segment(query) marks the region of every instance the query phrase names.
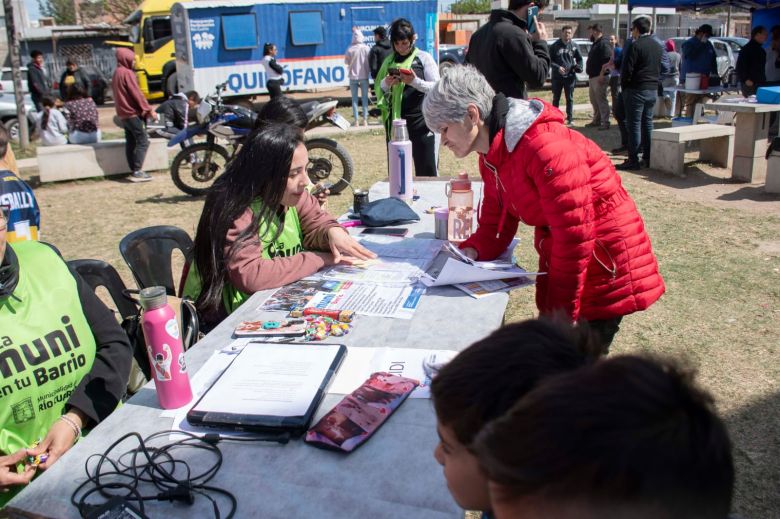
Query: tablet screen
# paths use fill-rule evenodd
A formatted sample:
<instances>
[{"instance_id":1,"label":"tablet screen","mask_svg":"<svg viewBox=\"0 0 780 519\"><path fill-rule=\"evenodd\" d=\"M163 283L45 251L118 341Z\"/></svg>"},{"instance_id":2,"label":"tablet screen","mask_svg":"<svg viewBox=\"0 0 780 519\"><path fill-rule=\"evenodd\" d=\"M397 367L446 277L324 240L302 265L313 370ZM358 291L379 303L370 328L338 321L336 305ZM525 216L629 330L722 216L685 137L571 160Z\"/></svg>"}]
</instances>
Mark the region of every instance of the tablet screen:
<instances>
[{"instance_id":1,"label":"tablet screen","mask_svg":"<svg viewBox=\"0 0 780 519\"><path fill-rule=\"evenodd\" d=\"M194 407L191 412L229 414L248 416L270 416L287 417L304 416L315 399L342 347L338 345L320 345L249 343L237 356L221 376Z\"/></svg>"}]
</instances>

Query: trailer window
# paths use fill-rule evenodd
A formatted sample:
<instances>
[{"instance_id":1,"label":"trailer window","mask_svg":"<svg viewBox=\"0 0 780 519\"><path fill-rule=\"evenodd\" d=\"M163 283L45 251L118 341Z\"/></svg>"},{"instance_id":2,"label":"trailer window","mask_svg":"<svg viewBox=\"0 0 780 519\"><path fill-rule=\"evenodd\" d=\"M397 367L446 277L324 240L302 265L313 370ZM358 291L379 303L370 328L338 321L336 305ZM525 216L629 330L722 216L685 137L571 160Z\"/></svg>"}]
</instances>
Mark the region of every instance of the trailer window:
<instances>
[{"instance_id":1,"label":"trailer window","mask_svg":"<svg viewBox=\"0 0 780 519\"><path fill-rule=\"evenodd\" d=\"M297 46L322 44L324 40L322 18L322 11L301 11L290 13L290 28L292 44Z\"/></svg>"},{"instance_id":2,"label":"trailer window","mask_svg":"<svg viewBox=\"0 0 780 519\"><path fill-rule=\"evenodd\" d=\"M148 53L154 52L158 50L167 43L172 40L172 29L169 15L159 17L147 17L143 22L144 50Z\"/></svg>"},{"instance_id":3,"label":"trailer window","mask_svg":"<svg viewBox=\"0 0 780 519\"><path fill-rule=\"evenodd\" d=\"M226 50L250 49L258 47L256 18L254 14L239 14L235 15L225 15L221 16L222 24L223 43Z\"/></svg>"}]
</instances>

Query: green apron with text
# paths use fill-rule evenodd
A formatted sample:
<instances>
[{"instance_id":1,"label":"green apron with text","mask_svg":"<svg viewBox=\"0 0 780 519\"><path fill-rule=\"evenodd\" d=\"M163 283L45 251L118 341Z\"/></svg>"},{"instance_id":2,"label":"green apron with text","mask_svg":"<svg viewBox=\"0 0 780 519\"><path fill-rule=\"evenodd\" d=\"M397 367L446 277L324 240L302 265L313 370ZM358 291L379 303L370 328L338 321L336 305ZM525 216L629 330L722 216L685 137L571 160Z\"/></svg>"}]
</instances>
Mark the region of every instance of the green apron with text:
<instances>
[{"instance_id":1,"label":"green apron with text","mask_svg":"<svg viewBox=\"0 0 780 519\"><path fill-rule=\"evenodd\" d=\"M27 241L13 244L13 249L19 260L19 281L12 295L0 300L0 410L0 452L10 454L22 448L28 448L36 441L45 437L50 427L64 412L69 397L92 367L96 350L95 340L82 308L76 281L62 259L48 246L39 242ZM0 507L10 497L10 493L0 496Z\"/></svg>"},{"instance_id":2,"label":"green apron with text","mask_svg":"<svg viewBox=\"0 0 780 519\"><path fill-rule=\"evenodd\" d=\"M405 84L400 81L391 88L389 96L385 94L381 87L381 83L387 75L387 71L391 66L395 66L399 68L410 69L415 58L419 51L416 47L406 58L403 62L395 63L394 60L395 53L389 54L382 64L375 80L375 91L377 99L376 105L380 108L382 120L389 139L391 137L392 121L401 118L401 114L402 98Z\"/></svg>"}]
</instances>

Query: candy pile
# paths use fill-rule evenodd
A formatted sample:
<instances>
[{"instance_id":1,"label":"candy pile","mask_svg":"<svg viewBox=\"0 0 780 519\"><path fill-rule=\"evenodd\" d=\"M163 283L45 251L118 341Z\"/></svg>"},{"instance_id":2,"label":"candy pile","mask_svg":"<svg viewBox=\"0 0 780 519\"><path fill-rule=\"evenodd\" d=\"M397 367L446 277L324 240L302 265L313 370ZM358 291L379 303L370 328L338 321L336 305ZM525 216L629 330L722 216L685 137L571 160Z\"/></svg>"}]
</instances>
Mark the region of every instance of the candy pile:
<instances>
[{"instance_id":1,"label":"candy pile","mask_svg":"<svg viewBox=\"0 0 780 519\"><path fill-rule=\"evenodd\" d=\"M328 337L340 337L349 333L351 326L349 323L341 322L330 317L318 316L306 316L306 328L305 341L321 341Z\"/></svg>"},{"instance_id":2,"label":"candy pile","mask_svg":"<svg viewBox=\"0 0 780 519\"><path fill-rule=\"evenodd\" d=\"M37 466L42 463L46 462L48 458L48 454L45 452L36 456L28 455L27 458L27 463L34 466ZM30 448L31 450L38 446L41 440L39 439L32 444Z\"/></svg>"}]
</instances>

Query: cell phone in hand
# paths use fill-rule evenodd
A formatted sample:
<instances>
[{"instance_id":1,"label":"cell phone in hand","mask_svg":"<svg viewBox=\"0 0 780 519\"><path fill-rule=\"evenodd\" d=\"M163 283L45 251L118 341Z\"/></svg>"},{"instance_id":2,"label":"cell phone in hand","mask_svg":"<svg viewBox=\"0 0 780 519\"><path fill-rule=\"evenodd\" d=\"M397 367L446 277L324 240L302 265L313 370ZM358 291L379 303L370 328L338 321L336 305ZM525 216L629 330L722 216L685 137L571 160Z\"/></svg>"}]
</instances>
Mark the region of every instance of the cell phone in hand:
<instances>
[{"instance_id":1,"label":"cell phone in hand","mask_svg":"<svg viewBox=\"0 0 780 519\"><path fill-rule=\"evenodd\" d=\"M387 69L387 73L389 76L398 77L400 76L400 69L397 67L390 67Z\"/></svg>"},{"instance_id":2,"label":"cell phone in hand","mask_svg":"<svg viewBox=\"0 0 780 519\"><path fill-rule=\"evenodd\" d=\"M531 34L535 33L537 29L536 23L536 19L538 15L539 11L539 7L534 5L530 5L528 9L527 20L528 33Z\"/></svg>"}]
</instances>

